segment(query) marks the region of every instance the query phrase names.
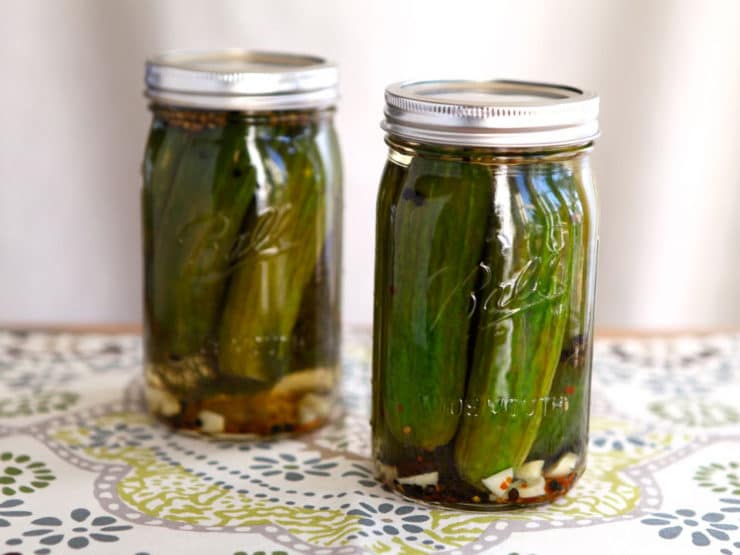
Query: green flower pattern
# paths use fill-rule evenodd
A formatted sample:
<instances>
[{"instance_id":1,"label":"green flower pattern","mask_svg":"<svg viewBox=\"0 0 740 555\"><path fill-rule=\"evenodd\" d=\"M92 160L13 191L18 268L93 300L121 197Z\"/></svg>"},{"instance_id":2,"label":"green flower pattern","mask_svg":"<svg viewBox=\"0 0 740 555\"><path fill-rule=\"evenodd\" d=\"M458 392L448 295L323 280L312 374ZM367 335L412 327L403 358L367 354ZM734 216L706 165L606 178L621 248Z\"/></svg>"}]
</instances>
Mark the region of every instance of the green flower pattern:
<instances>
[{"instance_id":1,"label":"green flower pattern","mask_svg":"<svg viewBox=\"0 0 740 555\"><path fill-rule=\"evenodd\" d=\"M74 406L79 399L79 395L73 392L67 391L51 391L28 395L0 398L0 418L9 418L24 417L38 415L44 415L56 412L62 412Z\"/></svg>"},{"instance_id":2,"label":"green flower pattern","mask_svg":"<svg viewBox=\"0 0 740 555\"><path fill-rule=\"evenodd\" d=\"M527 511L506 511L493 514L456 512L420 506L387 491L373 478L368 427L369 342L366 335L351 337L345 350L345 418L303 438L247 443L189 436L171 431L143 413L138 363L140 344L136 338L11 334L0 332L0 519L6 551L23 548L44 555L84 549L97 553L159 553L157 547L140 543L139 526L161 528L163 541L182 542L183 532L203 532L187 537L208 549L216 533L225 552L250 555L304 552L331 555L362 553L419 555L438 552L468 555L481 552L530 553L526 538L567 527L573 543L599 537L598 526L643 528L654 543L644 547L658 552L667 540L685 551L715 546L722 555L740 554L740 461L740 408L726 395L732 387L740 397L740 377L737 336L713 336L706 346L696 340L690 347L652 341L642 353L640 341L597 343L593 391L597 399L591 424L587 472L572 492L554 503ZM665 505L659 475L679 468L693 488L679 505ZM70 476L61 465L77 467L93 481L74 489L94 492L86 506L68 497ZM74 385L95 382L120 390L119 402L97 402L93 393ZM690 466L681 462L721 441L728 458L706 458ZM627 390L647 395L628 410L624 406ZM663 386L672 364L680 368L679 382ZM44 510L23 500L49 499L57 510ZM721 388L700 372L704 365L725 382ZM691 506L692 494L701 492L701 506ZM600 382L599 368L607 368L604 381ZM128 375L129 387L120 379Z\"/></svg>"},{"instance_id":3,"label":"green flower pattern","mask_svg":"<svg viewBox=\"0 0 740 555\"><path fill-rule=\"evenodd\" d=\"M0 456L0 492L4 496L14 496L18 494L29 494L48 487L55 477L45 463L33 459L29 456L24 454L15 455L11 452L2 452Z\"/></svg>"},{"instance_id":4,"label":"green flower pattern","mask_svg":"<svg viewBox=\"0 0 740 555\"><path fill-rule=\"evenodd\" d=\"M701 487L708 488L717 493L727 493L740 496L740 462L736 461L730 461L725 463L714 462L706 465L702 465L697 471L694 478Z\"/></svg>"},{"instance_id":5,"label":"green flower pattern","mask_svg":"<svg viewBox=\"0 0 740 555\"><path fill-rule=\"evenodd\" d=\"M672 423L690 427L722 427L735 425L740 423L740 411L734 406L718 402L709 403L700 400L686 399L671 399L673 400L656 402L649 404L649 410L662 420Z\"/></svg>"}]
</instances>

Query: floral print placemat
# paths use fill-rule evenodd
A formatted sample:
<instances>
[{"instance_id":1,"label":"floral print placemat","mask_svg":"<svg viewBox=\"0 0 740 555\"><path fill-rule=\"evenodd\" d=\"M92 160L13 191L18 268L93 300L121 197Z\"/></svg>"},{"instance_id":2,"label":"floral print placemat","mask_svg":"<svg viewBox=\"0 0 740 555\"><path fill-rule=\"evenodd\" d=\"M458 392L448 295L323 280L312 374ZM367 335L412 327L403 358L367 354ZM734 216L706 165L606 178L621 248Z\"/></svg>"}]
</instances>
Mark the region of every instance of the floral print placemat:
<instances>
[{"instance_id":1,"label":"floral print placemat","mask_svg":"<svg viewBox=\"0 0 740 555\"><path fill-rule=\"evenodd\" d=\"M141 377L141 342L138 336L0 332L0 553L49 554L80 552L95 554L255 554L306 553L319 555L372 553L523 554L638 552L740 554L740 334L661 338L600 340L596 344L588 470L572 492L551 506L493 514L435 510L417 505L383 489L373 478L369 454L369 336L360 333L348 336L344 350L344 416L320 431L300 439L244 443L177 434L152 420L144 411Z\"/></svg>"}]
</instances>

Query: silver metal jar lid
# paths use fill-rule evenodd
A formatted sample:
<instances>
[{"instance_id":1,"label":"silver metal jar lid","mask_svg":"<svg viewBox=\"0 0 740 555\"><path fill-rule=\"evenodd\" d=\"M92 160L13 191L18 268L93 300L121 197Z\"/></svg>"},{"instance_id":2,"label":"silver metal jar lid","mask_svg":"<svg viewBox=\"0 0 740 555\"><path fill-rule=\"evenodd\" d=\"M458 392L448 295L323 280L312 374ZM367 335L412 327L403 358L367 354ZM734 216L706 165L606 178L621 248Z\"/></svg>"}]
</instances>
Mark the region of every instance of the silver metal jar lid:
<instances>
[{"instance_id":1,"label":"silver metal jar lid","mask_svg":"<svg viewBox=\"0 0 740 555\"><path fill-rule=\"evenodd\" d=\"M335 105L338 95L338 71L336 66L319 57L271 52L262 52L232 49L216 51L171 51L152 57L146 64L146 95L157 103L180 106L218 110L269 111L312 108L319 109Z\"/></svg>"},{"instance_id":2,"label":"silver metal jar lid","mask_svg":"<svg viewBox=\"0 0 740 555\"><path fill-rule=\"evenodd\" d=\"M390 134L421 142L455 145L501 147L531 147L572 145L586 142L598 136L599 97L593 93L567 86L529 82L499 80L483 81L455 80L433 80L429 81L400 82L390 85L385 92L385 119L380 126Z\"/></svg>"}]
</instances>

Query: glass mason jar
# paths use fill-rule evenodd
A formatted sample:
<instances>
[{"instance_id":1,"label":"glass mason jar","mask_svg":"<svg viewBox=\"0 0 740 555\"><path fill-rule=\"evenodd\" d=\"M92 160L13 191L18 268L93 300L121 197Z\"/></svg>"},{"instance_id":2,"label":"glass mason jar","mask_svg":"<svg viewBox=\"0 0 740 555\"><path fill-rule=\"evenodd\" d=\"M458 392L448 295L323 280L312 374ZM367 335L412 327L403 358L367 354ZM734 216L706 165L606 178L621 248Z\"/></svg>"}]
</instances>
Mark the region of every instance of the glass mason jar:
<instances>
[{"instance_id":1,"label":"glass mason jar","mask_svg":"<svg viewBox=\"0 0 740 555\"><path fill-rule=\"evenodd\" d=\"M146 396L150 411L173 426L208 433L271 435L302 432L318 427L330 417L339 375L341 224L341 166L333 116L337 93L337 69L321 59L303 56L239 51L168 53L148 61L146 80L153 118L143 165L142 215L143 219Z\"/></svg>"},{"instance_id":2,"label":"glass mason jar","mask_svg":"<svg viewBox=\"0 0 740 555\"><path fill-rule=\"evenodd\" d=\"M517 82L430 81L394 84L386 90L385 130L389 153L378 196L373 367L373 454L379 479L409 498L456 508L493 509L546 502L567 492L584 469L587 441L597 235L595 193L589 163L593 140L598 134L598 97L570 87Z\"/></svg>"}]
</instances>

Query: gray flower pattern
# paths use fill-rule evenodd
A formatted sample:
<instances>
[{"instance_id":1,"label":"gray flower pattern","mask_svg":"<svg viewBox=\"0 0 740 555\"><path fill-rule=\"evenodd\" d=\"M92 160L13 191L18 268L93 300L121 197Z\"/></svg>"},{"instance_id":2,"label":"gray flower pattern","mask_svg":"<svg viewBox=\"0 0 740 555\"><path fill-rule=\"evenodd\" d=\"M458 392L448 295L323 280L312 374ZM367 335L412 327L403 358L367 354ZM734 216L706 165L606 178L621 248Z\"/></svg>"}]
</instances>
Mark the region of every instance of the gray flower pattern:
<instances>
[{"instance_id":1,"label":"gray flower pattern","mask_svg":"<svg viewBox=\"0 0 740 555\"><path fill-rule=\"evenodd\" d=\"M380 482L374 478L374 474L368 465L357 463L352 463L352 469L344 472L341 476L346 477L353 476L358 478L358 483L365 487L374 488L378 488L382 487Z\"/></svg>"},{"instance_id":2,"label":"gray flower pattern","mask_svg":"<svg viewBox=\"0 0 740 555\"><path fill-rule=\"evenodd\" d=\"M363 501L359 503L357 508L349 510L347 514L359 517L358 522L363 528L355 534L361 537L387 537L401 536L408 542L415 543L417 542L435 549L443 549L445 545L437 544L432 540L423 536L424 530L423 525L430 521L429 510L423 507L407 504L399 505L383 500L372 503ZM350 535L347 539L354 539L355 535Z\"/></svg>"},{"instance_id":3,"label":"gray flower pattern","mask_svg":"<svg viewBox=\"0 0 740 555\"><path fill-rule=\"evenodd\" d=\"M717 389L721 384L727 384L734 372L734 364L740 351L740 342L735 338L701 339L691 338L665 349L665 340L642 341L634 340L614 340L597 343L595 353L595 367L594 376L601 385L618 385L639 381L639 386L655 395L669 395L688 399L698 394L707 394Z\"/></svg>"},{"instance_id":4,"label":"gray flower pattern","mask_svg":"<svg viewBox=\"0 0 740 555\"><path fill-rule=\"evenodd\" d=\"M130 425L124 422L119 422L108 428L98 427L92 428L89 438L89 447L104 447L113 449L127 447L137 447L154 437L151 428L141 425Z\"/></svg>"},{"instance_id":5,"label":"gray flower pattern","mask_svg":"<svg viewBox=\"0 0 740 555\"><path fill-rule=\"evenodd\" d=\"M675 511L675 514L662 512L652 513L652 516L641 520L643 524L660 527L658 533L661 538L671 540L678 538L685 530L690 537L693 544L697 546L708 546L714 540L724 542L730 541L729 531L737 531L738 525L725 522L726 515L714 512L705 513L700 518L694 510L683 508Z\"/></svg>"},{"instance_id":6,"label":"gray flower pattern","mask_svg":"<svg viewBox=\"0 0 740 555\"><path fill-rule=\"evenodd\" d=\"M104 515L90 519L92 513L86 508L76 508L70 512L69 517L71 521L65 527L65 522L57 517L49 516L32 520L30 529L22 533L22 537L27 539L38 538L38 542L43 546L50 547L65 543L69 548L77 550L87 547L93 542L108 543L119 541L118 533L132 529L131 525L121 524L115 517ZM25 541L20 538L13 538L14 542L8 545L17 545ZM51 551L43 549L35 553L47 553Z\"/></svg>"},{"instance_id":7,"label":"gray flower pattern","mask_svg":"<svg viewBox=\"0 0 740 555\"><path fill-rule=\"evenodd\" d=\"M141 360L141 340L137 335L111 336L52 334L36 332L14 331L0 334L0 380L7 389L37 393L59 388L75 381L86 375L139 368Z\"/></svg>"},{"instance_id":8,"label":"gray flower pattern","mask_svg":"<svg viewBox=\"0 0 740 555\"><path fill-rule=\"evenodd\" d=\"M255 470L265 477L272 477L282 475L286 480L295 482L303 480L306 476L325 477L330 476L329 470L337 466L337 462L325 462L319 457L311 457L307 459L299 461L295 455L286 453L282 453L274 457L258 456L251 458L254 463L249 466L250 470Z\"/></svg>"},{"instance_id":9,"label":"gray flower pattern","mask_svg":"<svg viewBox=\"0 0 740 555\"><path fill-rule=\"evenodd\" d=\"M631 449L648 448L656 448L657 444L642 437L627 434L617 431L608 429L591 435L589 438L589 448L602 451L626 451Z\"/></svg>"},{"instance_id":10,"label":"gray flower pattern","mask_svg":"<svg viewBox=\"0 0 740 555\"><path fill-rule=\"evenodd\" d=\"M28 511L18 509L19 506L23 504L23 501L19 499L9 499L0 503L0 528L8 527L12 524L7 518L13 518L30 516L32 513Z\"/></svg>"}]
</instances>

